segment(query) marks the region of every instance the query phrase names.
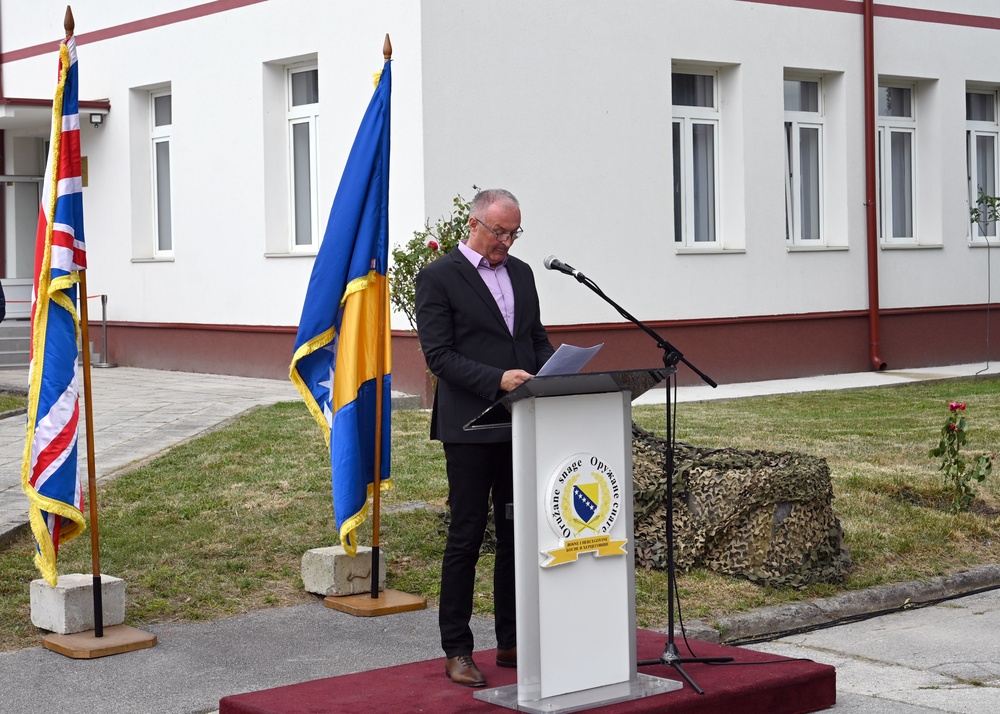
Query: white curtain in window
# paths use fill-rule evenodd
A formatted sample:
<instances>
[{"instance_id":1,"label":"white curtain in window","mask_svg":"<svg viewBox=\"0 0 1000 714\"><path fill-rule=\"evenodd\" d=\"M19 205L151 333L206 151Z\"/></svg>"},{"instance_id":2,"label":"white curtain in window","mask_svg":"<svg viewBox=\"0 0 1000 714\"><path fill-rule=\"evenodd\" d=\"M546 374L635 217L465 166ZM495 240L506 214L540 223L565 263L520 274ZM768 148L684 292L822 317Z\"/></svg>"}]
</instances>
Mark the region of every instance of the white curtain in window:
<instances>
[{"instance_id":1,"label":"white curtain in window","mask_svg":"<svg viewBox=\"0 0 1000 714\"><path fill-rule=\"evenodd\" d=\"M172 125L172 94L161 94L153 97L154 115L154 127L162 127Z\"/></svg>"},{"instance_id":2,"label":"white curtain in window","mask_svg":"<svg viewBox=\"0 0 1000 714\"><path fill-rule=\"evenodd\" d=\"M681 123L675 121L672 125L673 169L674 226L674 238L676 242L683 242L683 200L682 185L683 181L682 166L682 149Z\"/></svg>"},{"instance_id":3,"label":"white curtain in window","mask_svg":"<svg viewBox=\"0 0 1000 714\"><path fill-rule=\"evenodd\" d=\"M679 73L672 73L672 103L676 106L714 107L714 76Z\"/></svg>"},{"instance_id":4,"label":"white curtain in window","mask_svg":"<svg viewBox=\"0 0 1000 714\"><path fill-rule=\"evenodd\" d=\"M802 240L818 240L820 236L820 135L818 127L800 127L799 132L800 227Z\"/></svg>"},{"instance_id":5,"label":"white curtain in window","mask_svg":"<svg viewBox=\"0 0 1000 714\"><path fill-rule=\"evenodd\" d=\"M892 226L892 236L897 238L913 236L912 175L912 136L909 132L897 131L892 131L890 135L890 142Z\"/></svg>"},{"instance_id":6,"label":"white curtain in window","mask_svg":"<svg viewBox=\"0 0 1000 714\"><path fill-rule=\"evenodd\" d=\"M715 212L715 141L713 125L694 123L692 127L693 151L693 202L694 236L695 242L712 242L716 240Z\"/></svg>"},{"instance_id":7,"label":"white curtain in window","mask_svg":"<svg viewBox=\"0 0 1000 714\"><path fill-rule=\"evenodd\" d=\"M985 93L967 92L966 97L967 120L974 121L981 121L995 123L995 113L994 109L996 100L993 92Z\"/></svg>"},{"instance_id":8,"label":"white curtain in window","mask_svg":"<svg viewBox=\"0 0 1000 714\"><path fill-rule=\"evenodd\" d=\"M310 126L306 121L292 125L293 200L295 240L296 245L311 245L313 241L312 230L311 171Z\"/></svg>"},{"instance_id":9,"label":"white curtain in window","mask_svg":"<svg viewBox=\"0 0 1000 714\"><path fill-rule=\"evenodd\" d=\"M318 92L318 69L293 72L291 75L291 103L293 107L315 104L319 103Z\"/></svg>"},{"instance_id":10,"label":"white curtain in window","mask_svg":"<svg viewBox=\"0 0 1000 714\"><path fill-rule=\"evenodd\" d=\"M819 113L819 82L807 80L786 80L784 82L784 107L787 112L806 112Z\"/></svg>"},{"instance_id":11,"label":"white curtain in window","mask_svg":"<svg viewBox=\"0 0 1000 714\"><path fill-rule=\"evenodd\" d=\"M977 189L981 189L987 196L996 196L996 137L992 135L981 135L976 135L976 171ZM996 236L996 223L984 220L979 223L979 236ZM984 205L980 204L980 210L984 211ZM975 196L979 195L977 190Z\"/></svg>"},{"instance_id":12,"label":"white curtain in window","mask_svg":"<svg viewBox=\"0 0 1000 714\"><path fill-rule=\"evenodd\" d=\"M792 136L793 126L791 122L784 122L785 134L785 140L784 144L785 154L785 170L784 174L785 192L785 208L786 240L792 240L794 229L793 207L794 203L793 186L794 173L793 168L793 158L794 154L792 144ZM786 95L787 93L788 82L786 82Z\"/></svg>"},{"instance_id":13,"label":"white curtain in window","mask_svg":"<svg viewBox=\"0 0 1000 714\"><path fill-rule=\"evenodd\" d=\"M158 251L172 251L172 243L171 201L170 182L170 141L159 141L154 144L155 172L155 183L157 245Z\"/></svg>"}]
</instances>

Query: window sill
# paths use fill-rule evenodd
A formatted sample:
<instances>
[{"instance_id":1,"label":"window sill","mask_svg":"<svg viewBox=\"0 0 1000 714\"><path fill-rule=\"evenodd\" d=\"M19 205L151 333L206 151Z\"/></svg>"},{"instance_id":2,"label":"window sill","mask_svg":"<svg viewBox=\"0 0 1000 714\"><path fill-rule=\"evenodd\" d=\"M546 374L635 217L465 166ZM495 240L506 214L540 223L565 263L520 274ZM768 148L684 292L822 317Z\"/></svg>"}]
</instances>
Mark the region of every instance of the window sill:
<instances>
[{"instance_id":1,"label":"window sill","mask_svg":"<svg viewBox=\"0 0 1000 714\"><path fill-rule=\"evenodd\" d=\"M746 254L746 248L711 248L681 247L675 249L675 254L680 255L727 254Z\"/></svg>"},{"instance_id":2,"label":"window sill","mask_svg":"<svg viewBox=\"0 0 1000 714\"><path fill-rule=\"evenodd\" d=\"M968 248L995 248L1000 247L1000 239L994 238L991 240L984 240L968 241Z\"/></svg>"},{"instance_id":3,"label":"window sill","mask_svg":"<svg viewBox=\"0 0 1000 714\"><path fill-rule=\"evenodd\" d=\"M907 243L890 243L880 242L880 250L910 250L933 249L943 249L943 244L929 244Z\"/></svg>"},{"instance_id":4,"label":"window sill","mask_svg":"<svg viewBox=\"0 0 1000 714\"><path fill-rule=\"evenodd\" d=\"M170 256L165 256L163 257L155 257L133 258L131 260L132 263L170 263L174 262L174 257Z\"/></svg>"},{"instance_id":5,"label":"window sill","mask_svg":"<svg viewBox=\"0 0 1000 714\"><path fill-rule=\"evenodd\" d=\"M850 247L846 245L815 245L794 244L790 245L786 245L786 252L820 252L843 251L847 251Z\"/></svg>"},{"instance_id":6,"label":"window sill","mask_svg":"<svg viewBox=\"0 0 1000 714\"><path fill-rule=\"evenodd\" d=\"M302 251L300 252L289 252L271 253L265 252L264 257L267 258L315 258L319 252L315 251L309 252Z\"/></svg>"}]
</instances>

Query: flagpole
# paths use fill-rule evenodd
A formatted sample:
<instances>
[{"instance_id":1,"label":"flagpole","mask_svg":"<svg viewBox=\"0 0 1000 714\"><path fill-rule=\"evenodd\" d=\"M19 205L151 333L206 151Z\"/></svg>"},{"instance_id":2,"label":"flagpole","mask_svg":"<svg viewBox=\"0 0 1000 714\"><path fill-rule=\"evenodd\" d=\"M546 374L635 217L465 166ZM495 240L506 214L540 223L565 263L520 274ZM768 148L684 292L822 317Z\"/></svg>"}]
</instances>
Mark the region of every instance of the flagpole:
<instances>
[{"instance_id":1,"label":"flagpole","mask_svg":"<svg viewBox=\"0 0 1000 714\"><path fill-rule=\"evenodd\" d=\"M380 290L379 295L376 365L375 428L373 492L373 528L371 582L371 598L375 599L379 598L380 564L380 488L383 401L385 362L385 320L388 307L387 301L388 285L386 280L385 288ZM385 63L391 59L392 49L388 32L383 43L383 55ZM383 178L388 182L388 176Z\"/></svg>"},{"instance_id":2,"label":"flagpole","mask_svg":"<svg viewBox=\"0 0 1000 714\"><path fill-rule=\"evenodd\" d=\"M88 483L91 536L95 637L103 637L103 612L99 541L94 437L94 427L92 401L88 306L87 303L86 270L79 270L79 306L81 329L82 368L84 389L85 425L87 453Z\"/></svg>"},{"instance_id":3,"label":"flagpole","mask_svg":"<svg viewBox=\"0 0 1000 714\"><path fill-rule=\"evenodd\" d=\"M85 421L89 483L93 575L94 631L53 632L42 638L42 647L73 658L88 659L132 651L156 645L156 636L122 625L114 625L105 632L103 620L102 581L99 560L99 541L90 358L89 322L87 298L86 265L82 215L82 177L79 171L78 77L74 35L75 23L71 8L67 6L64 21L66 40L60 47L60 75L53 104L52 145L50 151L45 203L39 217L39 227L44 229L44 250L39 252L42 263L36 266L37 301L46 300L59 305L60 314L69 313L73 319L71 336L69 321L61 318L61 340L74 339L68 345L60 341L61 372L71 372L72 378L59 392L74 401L72 412L74 431L70 459L66 459L74 487L74 524L78 511L80 520L75 535L86 526L79 483L78 441L79 405L78 368L83 372ZM48 362L35 363L34 359L44 357L33 340L31 385L29 391L29 430L38 424L30 401L38 398L42 374ZM51 273L52 247L57 231L63 251L59 266L58 298L52 296ZM26 445L22 479L26 481L28 472L35 464L28 459L33 452L33 431ZM55 609L70 610L63 600ZM33 318L33 332L38 328ZM53 541L59 536L58 526Z\"/></svg>"},{"instance_id":4,"label":"flagpole","mask_svg":"<svg viewBox=\"0 0 1000 714\"><path fill-rule=\"evenodd\" d=\"M81 337L82 365L84 388L85 422L87 450L89 503L91 526L91 538L95 637L103 637L103 612L102 593L99 557L99 539L97 513L96 482L94 459L93 421L91 390L87 294L85 270L80 270L78 290ZM70 5L66 7L64 26L67 41L73 36L75 29L75 22Z\"/></svg>"},{"instance_id":5,"label":"flagpole","mask_svg":"<svg viewBox=\"0 0 1000 714\"><path fill-rule=\"evenodd\" d=\"M384 334L385 322L384 313L385 307L384 290L380 290L377 351L375 428L373 494L373 523L372 560L370 581L371 598L375 599L379 597L380 540L379 536L380 528L380 485L382 428L384 368L384 355L385 343Z\"/></svg>"},{"instance_id":6,"label":"flagpole","mask_svg":"<svg viewBox=\"0 0 1000 714\"><path fill-rule=\"evenodd\" d=\"M390 103L392 46L387 33L383 45L384 69L377 76L375 91L350 154L311 279L289 374L319 423L329 425L332 445L335 424L346 424L352 428L358 427L357 419L374 415L375 421L370 431L375 441L357 444L362 453L371 447L373 474L355 458L342 472L356 477L357 484L341 483L341 498L338 502L338 468L330 454L334 475L333 493L335 514L344 552L349 555L357 554L353 533L368 514L368 498L372 499L372 524L373 534L368 582L369 591L350 595L328 594L323 601L326 606L357 616L379 616L426 608L426 599L389 589L380 590L381 558L380 550L382 466L389 460L387 412L392 406L385 393L391 367L391 350L387 278ZM375 407L366 415L362 407L349 413L345 421L329 420L329 413L320 409L329 401L334 407L337 376L323 382L330 370L329 358L312 359L330 331L330 315L336 314L335 305L354 296L345 296L346 285L361 278L379 316L370 318L364 313L350 325L352 336L362 340L365 353L376 350L370 361L377 384L365 397L366 404L374 392ZM343 266L331 259L331 248L341 237L355 242L363 238L365 249L371 251L358 265ZM347 269L342 277L337 273L323 292L314 289L319 282L317 269L329 265ZM349 441L359 437L342 425L341 438ZM340 513L340 502L351 505L353 513ZM379 203L379 214L368 213L376 199ZM368 389L372 373L365 374L364 389ZM342 199L348 211L336 210ZM320 304L332 308L318 313ZM378 287L378 295L370 295L370 289ZM363 397L360 389L356 389L358 401ZM369 131L378 125L380 133ZM338 568L335 557L331 567ZM378 336L369 335L374 328Z\"/></svg>"},{"instance_id":7,"label":"flagpole","mask_svg":"<svg viewBox=\"0 0 1000 714\"><path fill-rule=\"evenodd\" d=\"M83 381L84 388L85 426L87 453L89 504L91 527L91 538L95 637L103 637L103 610L100 563L94 440L89 340L89 321L87 300L86 271L82 268L79 272L78 296L80 321ZM64 18L64 27L67 41L75 34L75 21L71 6L67 6Z\"/></svg>"},{"instance_id":8,"label":"flagpole","mask_svg":"<svg viewBox=\"0 0 1000 714\"><path fill-rule=\"evenodd\" d=\"M379 598L380 538L380 485L382 432L384 367L385 363L384 357L385 343L384 335L385 323L385 290L380 290L376 368L376 376L374 449L373 504L373 522L372 560L370 582L371 599Z\"/></svg>"}]
</instances>

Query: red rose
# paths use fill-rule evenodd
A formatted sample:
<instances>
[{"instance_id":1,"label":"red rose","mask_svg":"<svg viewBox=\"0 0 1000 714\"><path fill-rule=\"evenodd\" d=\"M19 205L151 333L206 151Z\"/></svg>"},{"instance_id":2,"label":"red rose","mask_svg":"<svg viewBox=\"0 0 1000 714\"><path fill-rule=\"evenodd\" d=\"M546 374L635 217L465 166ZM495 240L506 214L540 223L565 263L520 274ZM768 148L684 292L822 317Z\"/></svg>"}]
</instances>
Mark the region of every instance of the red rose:
<instances>
[{"instance_id":1,"label":"red rose","mask_svg":"<svg viewBox=\"0 0 1000 714\"><path fill-rule=\"evenodd\" d=\"M439 245L436 241L432 240L430 240L427 245L432 251L436 251L439 249Z\"/></svg>"},{"instance_id":2,"label":"red rose","mask_svg":"<svg viewBox=\"0 0 1000 714\"><path fill-rule=\"evenodd\" d=\"M950 402L949 407L950 411L953 412L966 409L966 403Z\"/></svg>"}]
</instances>

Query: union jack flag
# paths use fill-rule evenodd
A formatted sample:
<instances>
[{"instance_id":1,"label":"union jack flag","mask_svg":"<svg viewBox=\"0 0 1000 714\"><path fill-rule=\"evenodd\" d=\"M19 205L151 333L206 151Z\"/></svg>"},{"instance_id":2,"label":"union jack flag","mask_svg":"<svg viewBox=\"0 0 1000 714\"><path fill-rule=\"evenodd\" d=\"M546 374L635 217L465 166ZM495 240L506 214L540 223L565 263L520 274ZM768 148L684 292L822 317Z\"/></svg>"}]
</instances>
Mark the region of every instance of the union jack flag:
<instances>
[{"instance_id":1,"label":"union jack flag","mask_svg":"<svg viewBox=\"0 0 1000 714\"><path fill-rule=\"evenodd\" d=\"M38 546L34 563L51 586L57 585L56 560L59 546L84 531L83 494L78 465L79 402L77 372L79 320L77 309L79 271L86 269L83 217L76 41L70 35L60 47L58 81L54 98L50 146L37 227L31 319L32 332L26 438L22 471L22 487L29 500L29 521Z\"/></svg>"}]
</instances>

